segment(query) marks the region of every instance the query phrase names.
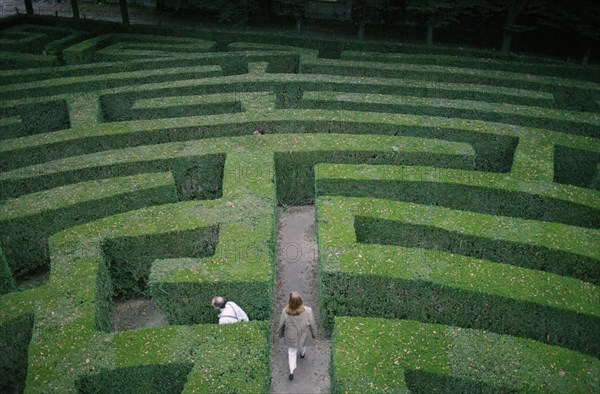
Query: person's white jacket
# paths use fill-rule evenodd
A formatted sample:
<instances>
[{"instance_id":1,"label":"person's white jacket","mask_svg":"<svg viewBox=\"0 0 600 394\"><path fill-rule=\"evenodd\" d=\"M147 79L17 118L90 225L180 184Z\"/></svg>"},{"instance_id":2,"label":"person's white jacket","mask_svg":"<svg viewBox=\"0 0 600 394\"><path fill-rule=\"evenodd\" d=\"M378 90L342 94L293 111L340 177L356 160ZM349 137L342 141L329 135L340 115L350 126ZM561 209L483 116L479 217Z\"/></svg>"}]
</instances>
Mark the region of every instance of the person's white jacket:
<instances>
[{"instance_id":1,"label":"person's white jacket","mask_svg":"<svg viewBox=\"0 0 600 394\"><path fill-rule=\"evenodd\" d=\"M234 302L230 301L225 303L225 308L223 308L218 316L219 320L219 324L230 324L242 322L248 322L249 319L246 313Z\"/></svg>"}]
</instances>

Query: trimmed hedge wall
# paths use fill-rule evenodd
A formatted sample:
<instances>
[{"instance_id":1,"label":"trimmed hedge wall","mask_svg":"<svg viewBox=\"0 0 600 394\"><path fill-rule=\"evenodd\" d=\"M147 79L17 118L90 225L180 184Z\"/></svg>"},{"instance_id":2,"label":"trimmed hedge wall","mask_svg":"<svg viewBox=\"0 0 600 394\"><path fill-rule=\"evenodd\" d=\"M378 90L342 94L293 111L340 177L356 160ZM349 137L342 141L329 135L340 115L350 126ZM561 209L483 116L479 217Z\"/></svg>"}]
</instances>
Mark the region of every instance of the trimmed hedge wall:
<instances>
[{"instance_id":1,"label":"trimmed hedge wall","mask_svg":"<svg viewBox=\"0 0 600 394\"><path fill-rule=\"evenodd\" d=\"M186 390L192 387L201 392L212 392L221 384L224 390L244 392L268 392L270 373L268 369L268 323L255 321L229 328L216 325L198 326L173 326L111 334L98 333L110 330L110 302L105 302L112 298L112 281L105 265L102 244L107 240L121 239L125 237L143 237L164 232L165 227L181 234L195 234L193 230L205 228L212 222L241 222L251 226L260 218L265 225L253 232L252 242L265 243L272 234L273 218L264 214L275 211L271 205L252 197L239 196L226 201L233 204L230 208L225 201L192 201L169 205L156 206L105 218L58 233L49 239L53 265L52 277L46 288L48 296L39 298L41 310L47 310L48 314L36 314L39 324L57 326L59 330L40 330L29 348L31 370L28 374L27 387L33 390L70 391L85 381L84 390L91 384L105 385L105 375L89 377L95 373L110 370L127 375L131 382L152 370L128 370L129 367L148 365L186 364L193 363L194 367L187 377ZM260 268L255 264L250 268L255 276L262 275L268 284L272 284L271 262L267 252L260 259ZM269 295L261 292L245 299L256 302L246 309L252 311L267 298L267 316L271 312ZM226 371L232 371L231 379L225 383L219 380ZM211 311L213 321L217 318L208 298L204 308ZM244 271L239 271L244 261L231 272L247 277ZM249 206L255 207L255 216L246 217ZM42 384L35 379L36 375L44 376L47 382ZM244 228L244 234L250 233Z\"/></svg>"},{"instance_id":2,"label":"trimmed hedge wall","mask_svg":"<svg viewBox=\"0 0 600 394\"><path fill-rule=\"evenodd\" d=\"M152 59L133 59L126 62L108 62L74 65L67 65L59 67L45 67L32 69L6 70L0 71L0 85L20 84L49 79L84 77L91 75L131 72L145 70L167 69L175 67L189 67L207 65L219 65L223 71L223 75L243 74L247 72L248 61L266 61L274 63L282 63L297 64L297 55L292 53L268 52L253 52L249 53L222 53L192 54L178 55L170 58Z\"/></svg>"},{"instance_id":3,"label":"trimmed hedge wall","mask_svg":"<svg viewBox=\"0 0 600 394\"><path fill-rule=\"evenodd\" d=\"M164 394L182 392L188 376L193 366L192 364L180 364L175 363L163 365L144 365L103 371L96 374L83 377L77 383L77 392L82 394L103 393L138 393L142 394L151 393Z\"/></svg>"},{"instance_id":4,"label":"trimmed hedge wall","mask_svg":"<svg viewBox=\"0 0 600 394\"><path fill-rule=\"evenodd\" d=\"M532 392L554 392L558 393L595 392L600 386L596 372L600 365L598 359L560 348L528 340L494 334L488 332L413 321L338 317L336 321L332 353L332 393L404 392L409 390L416 393L480 392L491 393Z\"/></svg>"},{"instance_id":5,"label":"trimmed hedge wall","mask_svg":"<svg viewBox=\"0 0 600 394\"><path fill-rule=\"evenodd\" d=\"M580 111L599 111L596 101L600 96L600 87L597 83L529 75L525 76L519 73L512 73L497 71L454 68L427 65L379 64L367 62L319 59L302 63L302 73L338 75L360 77L371 77L403 78L411 82L416 81L424 81L441 83L472 84L479 86L494 86L498 91L502 87L520 90L524 96L529 95L534 91L551 93L555 99L552 107ZM512 104L543 105L543 100L536 104L525 97L516 97L511 100ZM494 101L487 98L481 101Z\"/></svg>"},{"instance_id":6,"label":"trimmed hedge wall","mask_svg":"<svg viewBox=\"0 0 600 394\"><path fill-rule=\"evenodd\" d=\"M0 69L3 70L18 69L19 71L24 68L45 67L54 67L60 64L58 57L55 55L41 55L16 52L12 52L2 51L0 58ZM6 81L4 78L0 78L0 81ZM0 82L1 85L5 83ZM0 75L2 75L1 71Z\"/></svg>"},{"instance_id":7,"label":"trimmed hedge wall","mask_svg":"<svg viewBox=\"0 0 600 394\"><path fill-rule=\"evenodd\" d=\"M315 204L314 167L317 163L358 163L375 164L418 165L427 164L444 168L474 168L474 157L446 154L432 154L428 152L420 153L407 153L367 151L359 152L320 151L301 153L276 153L275 168L276 173L278 205L298 205Z\"/></svg>"},{"instance_id":8,"label":"trimmed hedge wall","mask_svg":"<svg viewBox=\"0 0 600 394\"><path fill-rule=\"evenodd\" d=\"M108 239L102 246L106 264L110 272L114 296L121 299L125 299L143 296L147 296L147 283L151 265L156 259L162 259L172 257L181 257L200 258L213 255L218 238L218 226L172 233L163 233L132 237L123 237Z\"/></svg>"},{"instance_id":9,"label":"trimmed hedge wall","mask_svg":"<svg viewBox=\"0 0 600 394\"><path fill-rule=\"evenodd\" d=\"M34 321L34 317L33 312L19 316L8 321L2 321L0 325L0 391L6 393L17 393L22 392L25 388L25 378L28 367L28 347L31 339Z\"/></svg>"},{"instance_id":10,"label":"trimmed hedge wall","mask_svg":"<svg viewBox=\"0 0 600 394\"><path fill-rule=\"evenodd\" d=\"M16 284L9 266L3 251L0 246L0 295L8 293L16 290Z\"/></svg>"},{"instance_id":11,"label":"trimmed hedge wall","mask_svg":"<svg viewBox=\"0 0 600 394\"><path fill-rule=\"evenodd\" d=\"M18 138L23 136L39 134L66 129L70 127L69 111L65 100L55 100L51 101L28 103L22 103L17 106L9 107L0 106L0 117L5 118L18 117L19 122L12 125L8 125L2 128L2 133L0 136L0 140Z\"/></svg>"},{"instance_id":12,"label":"trimmed hedge wall","mask_svg":"<svg viewBox=\"0 0 600 394\"><path fill-rule=\"evenodd\" d=\"M596 114L508 104L504 103L491 103L468 100L456 100L434 99L419 97L405 97L349 93L315 92L304 92L301 107L307 108L379 112L404 113L452 118L478 119L486 121L540 128L561 132L594 137L600 128L600 120Z\"/></svg>"},{"instance_id":13,"label":"trimmed hedge wall","mask_svg":"<svg viewBox=\"0 0 600 394\"><path fill-rule=\"evenodd\" d=\"M109 95L112 100L136 99L180 95L226 93L240 91L275 91L281 98L281 108L292 108L299 105L304 91L326 91L419 96L436 98L476 100L495 102L508 102L519 104L539 106L552 104L551 95L518 89L468 84L444 83L434 83L426 81L409 81L381 78L363 78L358 84L355 77L339 76L292 74L276 74L246 75L231 76L218 80L194 80L172 84L140 86L115 89L115 93L107 92L99 92L103 95ZM23 97L24 92L20 91L24 88L32 94L37 92L26 87L15 86L11 91L6 91L4 98L16 98ZM45 94L59 94L64 87L57 86L55 91L44 89Z\"/></svg>"},{"instance_id":14,"label":"trimmed hedge wall","mask_svg":"<svg viewBox=\"0 0 600 394\"><path fill-rule=\"evenodd\" d=\"M560 183L598 190L600 190L600 185L597 180L598 178L598 166L600 163L600 152L581 149L576 149L559 145L554 148L554 181Z\"/></svg>"},{"instance_id":15,"label":"trimmed hedge wall","mask_svg":"<svg viewBox=\"0 0 600 394\"><path fill-rule=\"evenodd\" d=\"M145 173L171 172L177 189L178 200L214 199L222 197L222 183L225 158L225 154L207 154L190 156L167 158L161 157L147 158L142 156L142 160L137 156L125 161L112 161L105 158L96 161L92 164L69 170L62 168L57 172L41 173L32 176L9 178L0 181L0 199L14 198L26 194L33 193L74 183L123 176L128 176Z\"/></svg>"},{"instance_id":16,"label":"trimmed hedge wall","mask_svg":"<svg viewBox=\"0 0 600 394\"><path fill-rule=\"evenodd\" d=\"M208 138L197 141L191 141L123 149L117 152L101 153L64 159L55 163L32 166L0 174L0 190L5 191L7 196L18 194L20 190L35 191L45 187L55 187L65 183L112 176L122 173L136 173L136 171L166 171L172 169L179 189L189 168L199 167L200 184L206 183L208 190L217 190L206 197L217 198L220 192L217 187L222 171L222 152L233 145L264 153L295 151L307 153L327 151L336 144L336 150L364 156L364 152L375 153L376 158L411 156L424 156L428 153L431 157L468 157L467 161L479 161L470 145L464 142L445 141L432 138L398 137L387 135L344 135L307 132L323 130L321 128L295 129L305 134L269 134L261 137L262 143L257 145L254 136L231 138ZM239 129L232 125L230 129L237 133L251 134L253 127L259 127L265 124L248 122L238 125ZM495 138L482 135L483 143L490 148L496 141L513 143L514 139ZM319 127L316 122L304 124L287 123L282 121L275 124L284 127ZM392 134L394 129L390 128L383 130ZM480 161L487 164L488 158L483 155L484 159ZM466 139L466 133L456 134ZM498 156L491 156L489 162L495 160ZM431 136L442 136L441 131ZM358 125L361 129L370 125ZM198 159L189 157L197 155ZM368 160L374 160L373 155ZM190 165L196 161L200 163Z\"/></svg>"},{"instance_id":17,"label":"trimmed hedge wall","mask_svg":"<svg viewBox=\"0 0 600 394\"><path fill-rule=\"evenodd\" d=\"M306 111L251 113L207 118L181 119L157 120L151 123L130 123L125 126L99 125L94 128L94 133L83 139L79 133L56 134L45 138L41 147L32 140L5 144L5 150L0 155L3 159L1 165L8 169L64 157L76 148L78 154L129 145L135 145L220 136L247 135L256 128L262 128L268 133L281 133L314 131L352 133L408 135L447 139L472 143L480 154L476 164L477 169L492 171L509 171L512 159L512 152L518 140L513 135L519 133L521 129L514 129L484 122L453 120L449 121L438 118L351 113L346 111ZM19 154L8 154L9 150ZM319 120L326 116L328 120Z\"/></svg>"},{"instance_id":18,"label":"trimmed hedge wall","mask_svg":"<svg viewBox=\"0 0 600 394\"><path fill-rule=\"evenodd\" d=\"M598 357L600 349L594 338L600 327L600 299L594 285L569 278L510 266L441 251L381 245L360 245L361 230L355 230L356 216L370 215L374 219L382 220L396 217L414 225L421 223L467 234L477 233L491 238L518 241L524 244L550 247L556 251L576 253L598 261L598 250L592 246L598 239L597 231L550 223L522 221L405 203L398 203L387 200L320 197L317 203L320 253L320 278L321 310L326 328L332 329L333 315L368 316L387 316L489 330L500 333L521 336L569 348ZM597 264L586 267L585 273L592 276ZM385 230L384 234L394 234L393 228Z\"/></svg>"},{"instance_id":19,"label":"trimmed hedge wall","mask_svg":"<svg viewBox=\"0 0 600 394\"><path fill-rule=\"evenodd\" d=\"M360 216L355 216L355 223L356 238L358 243L393 245L416 248L431 249L483 259L500 263L510 264L530 269L555 273L559 275L571 277L598 285L600 284L600 267L597 259L572 253L554 250L548 247L533 245L524 243L463 234L427 225L416 225L393 221Z\"/></svg>"},{"instance_id":20,"label":"trimmed hedge wall","mask_svg":"<svg viewBox=\"0 0 600 394\"><path fill-rule=\"evenodd\" d=\"M68 48L63 51L63 57L66 64L74 64L91 63L95 61L106 61L123 60L118 56L118 52L113 55L110 51L102 55L102 49L118 43L131 43L133 47L137 46L148 47L147 43L152 47L163 50L166 48L171 52L195 53L202 52L207 52L214 48L215 43L197 38L171 37L160 35L136 34L123 34L113 33L100 35L78 43Z\"/></svg>"},{"instance_id":21,"label":"trimmed hedge wall","mask_svg":"<svg viewBox=\"0 0 600 394\"><path fill-rule=\"evenodd\" d=\"M344 60L377 62L397 64L432 65L448 67L471 68L481 70L489 70L538 75L584 80L600 83L600 70L598 66L592 65L584 67L576 65L549 61L545 63L528 63L525 59L521 61L486 57L431 54L404 54L350 51L343 51L340 58Z\"/></svg>"},{"instance_id":22,"label":"trimmed hedge wall","mask_svg":"<svg viewBox=\"0 0 600 394\"><path fill-rule=\"evenodd\" d=\"M2 91L1 97L5 99L16 98L22 98L30 96L42 96L98 90L122 86L126 83L156 83L160 82L212 77L222 75L221 69L216 65L202 65L176 68L170 68L158 74L153 70L145 70L99 75L93 75L77 77L67 77L5 86Z\"/></svg>"},{"instance_id":23,"label":"trimmed hedge wall","mask_svg":"<svg viewBox=\"0 0 600 394\"><path fill-rule=\"evenodd\" d=\"M42 267L48 267L50 260L47 244L48 237L58 231L83 223L117 213L152 205L176 201L176 192L171 174L144 174L130 177L125 177L94 181L61 187L57 189L27 195L17 199L7 201L0 208L0 220L2 224L0 232L3 248L13 273L17 277Z\"/></svg>"},{"instance_id":24,"label":"trimmed hedge wall","mask_svg":"<svg viewBox=\"0 0 600 394\"><path fill-rule=\"evenodd\" d=\"M537 195L497 188L422 181L401 181L358 179L322 179L318 181L317 195L333 195L353 197L368 197L411 202L426 205L441 206L459 210L465 210L503 216L517 217L532 220L549 221L591 228L600 228L600 210L598 209L554 198L544 198Z\"/></svg>"}]
</instances>

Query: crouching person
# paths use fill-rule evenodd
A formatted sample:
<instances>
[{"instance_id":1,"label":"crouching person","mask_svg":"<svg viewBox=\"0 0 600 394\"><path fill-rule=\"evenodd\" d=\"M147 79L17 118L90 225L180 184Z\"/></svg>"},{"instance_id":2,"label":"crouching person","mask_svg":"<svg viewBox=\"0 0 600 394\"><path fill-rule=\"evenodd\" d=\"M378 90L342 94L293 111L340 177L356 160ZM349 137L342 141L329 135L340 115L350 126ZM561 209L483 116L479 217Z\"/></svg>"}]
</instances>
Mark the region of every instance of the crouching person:
<instances>
[{"instance_id":1,"label":"crouching person","mask_svg":"<svg viewBox=\"0 0 600 394\"><path fill-rule=\"evenodd\" d=\"M235 302L231 301L226 301L224 297L218 296L213 298L211 304L215 309L220 311L218 316L219 324L229 324L243 322L248 322L249 318L242 308L239 307Z\"/></svg>"}]
</instances>

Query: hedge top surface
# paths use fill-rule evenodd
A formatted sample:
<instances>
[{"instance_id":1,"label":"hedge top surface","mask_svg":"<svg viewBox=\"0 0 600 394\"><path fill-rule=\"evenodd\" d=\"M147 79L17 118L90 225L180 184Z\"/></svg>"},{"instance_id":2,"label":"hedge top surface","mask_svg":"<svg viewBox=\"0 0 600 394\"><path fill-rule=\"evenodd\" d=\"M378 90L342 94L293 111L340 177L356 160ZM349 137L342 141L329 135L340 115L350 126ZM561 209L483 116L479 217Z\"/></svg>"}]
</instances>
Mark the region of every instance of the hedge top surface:
<instances>
[{"instance_id":1,"label":"hedge top surface","mask_svg":"<svg viewBox=\"0 0 600 394\"><path fill-rule=\"evenodd\" d=\"M315 169L316 179L336 179L398 181L425 182L434 182L463 185L470 185L479 187L521 192L573 202L600 210L600 202L599 193L590 189L547 182L515 178L513 174L489 173L456 169L447 169L418 166L397 166L381 165L375 166L356 164L316 164Z\"/></svg>"},{"instance_id":2,"label":"hedge top surface","mask_svg":"<svg viewBox=\"0 0 600 394\"><path fill-rule=\"evenodd\" d=\"M407 388L407 371L431 373L435 376L452 376L486 384L497 390L536 392L587 392L600 386L596 372L600 366L598 359L558 347L546 345L534 341L481 331L407 320L389 320L374 318L337 317L334 338L336 345L333 356L336 363L336 379L342 382L341 392L396 392ZM444 383L439 380L437 388Z\"/></svg>"}]
</instances>

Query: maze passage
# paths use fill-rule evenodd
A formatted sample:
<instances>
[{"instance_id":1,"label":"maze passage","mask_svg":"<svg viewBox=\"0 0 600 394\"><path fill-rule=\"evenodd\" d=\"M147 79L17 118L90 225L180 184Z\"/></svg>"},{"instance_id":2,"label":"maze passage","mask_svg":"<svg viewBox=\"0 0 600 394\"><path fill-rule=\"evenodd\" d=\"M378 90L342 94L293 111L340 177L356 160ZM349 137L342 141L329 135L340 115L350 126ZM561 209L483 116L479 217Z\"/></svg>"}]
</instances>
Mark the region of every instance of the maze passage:
<instances>
[{"instance_id":1,"label":"maze passage","mask_svg":"<svg viewBox=\"0 0 600 394\"><path fill-rule=\"evenodd\" d=\"M271 379L270 355L277 206L315 203L319 251L319 312L332 343L332 392L399 391L513 392L518 391L594 392L599 390L600 275L599 112L600 91L598 67L584 68L529 56L502 58L484 51L241 31L115 28L108 33L87 20L76 28L51 26L30 17L0 31L0 348L0 391L51 392L175 391L180 392L269 392ZM114 302L135 298L154 302L169 324L113 333ZM209 301L218 294L238 302L251 318L249 323L220 327Z\"/></svg>"}]
</instances>

